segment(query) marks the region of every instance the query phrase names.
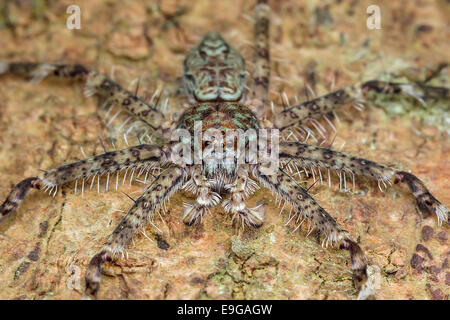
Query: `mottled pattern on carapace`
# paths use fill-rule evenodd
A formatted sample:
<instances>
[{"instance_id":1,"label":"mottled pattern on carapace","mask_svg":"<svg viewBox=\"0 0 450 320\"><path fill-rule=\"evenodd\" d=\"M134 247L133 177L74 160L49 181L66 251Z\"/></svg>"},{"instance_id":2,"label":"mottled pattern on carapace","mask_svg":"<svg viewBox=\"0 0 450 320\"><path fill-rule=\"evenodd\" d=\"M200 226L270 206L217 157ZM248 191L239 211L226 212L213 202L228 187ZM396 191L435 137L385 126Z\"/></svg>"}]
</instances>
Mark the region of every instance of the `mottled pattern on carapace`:
<instances>
[{"instance_id":1,"label":"mottled pattern on carapace","mask_svg":"<svg viewBox=\"0 0 450 320\"><path fill-rule=\"evenodd\" d=\"M202 130L204 131L210 128L214 128L224 132L231 129L240 129L244 131L251 129L259 129L260 125L257 119L250 109L243 104L230 102L225 102L221 103L200 103L188 109L181 117L176 128L186 129L193 133L195 122L198 121L202 121Z\"/></svg>"}]
</instances>

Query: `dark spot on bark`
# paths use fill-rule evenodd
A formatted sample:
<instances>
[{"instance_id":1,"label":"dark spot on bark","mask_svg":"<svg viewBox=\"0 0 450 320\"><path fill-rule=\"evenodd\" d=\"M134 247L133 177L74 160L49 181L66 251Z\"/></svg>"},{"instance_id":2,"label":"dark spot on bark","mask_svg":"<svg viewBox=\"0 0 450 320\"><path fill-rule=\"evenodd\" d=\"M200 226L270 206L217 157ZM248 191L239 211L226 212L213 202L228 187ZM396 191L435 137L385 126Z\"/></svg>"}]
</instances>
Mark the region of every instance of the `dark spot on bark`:
<instances>
[{"instance_id":1,"label":"dark spot on bark","mask_svg":"<svg viewBox=\"0 0 450 320\"><path fill-rule=\"evenodd\" d=\"M31 262L25 261L23 262L22 262L16 270L14 276L14 280L17 280L22 274L26 272L26 271L29 267Z\"/></svg>"},{"instance_id":2,"label":"dark spot on bark","mask_svg":"<svg viewBox=\"0 0 450 320\"><path fill-rule=\"evenodd\" d=\"M429 25L421 24L416 27L416 32L417 34L422 33L431 33L429 32L433 31L433 26Z\"/></svg>"},{"instance_id":3,"label":"dark spot on bark","mask_svg":"<svg viewBox=\"0 0 450 320\"><path fill-rule=\"evenodd\" d=\"M428 248L425 247L425 246L421 244L417 244L416 249L417 253L418 252L422 251L423 252L427 255L429 259L433 260L433 258Z\"/></svg>"},{"instance_id":4,"label":"dark spot on bark","mask_svg":"<svg viewBox=\"0 0 450 320\"><path fill-rule=\"evenodd\" d=\"M191 283L194 284L203 284L204 280L199 277L194 277L191 279Z\"/></svg>"},{"instance_id":5,"label":"dark spot on bark","mask_svg":"<svg viewBox=\"0 0 450 320\"><path fill-rule=\"evenodd\" d=\"M163 250L167 250L171 247L170 246L165 240L158 236L156 239L157 241L158 248L162 249Z\"/></svg>"},{"instance_id":6,"label":"dark spot on bark","mask_svg":"<svg viewBox=\"0 0 450 320\"><path fill-rule=\"evenodd\" d=\"M40 248L39 243L37 243L34 249L29 253L27 257L32 261L37 261L39 258Z\"/></svg>"},{"instance_id":7,"label":"dark spot on bark","mask_svg":"<svg viewBox=\"0 0 450 320\"><path fill-rule=\"evenodd\" d=\"M414 253L410 261L410 264L413 269L418 269L419 265L420 267L424 260L419 254Z\"/></svg>"},{"instance_id":8,"label":"dark spot on bark","mask_svg":"<svg viewBox=\"0 0 450 320\"><path fill-rule=\"evenodd\" d=\"M444 231L440 231L442 232L439 232L436 236L439 240L445 242L447 241L447 237L445 232Z\"/></svg>"},{"instance_id":9,"label":"dark spot on bark","mask_svg":"<svg viewBox=\"0 0 450 320\"><path fill-rule=\"evenodd\" d=\"M441 269L435 266L431 266L429 269L433 275L437 276L440 273Z\"/></svg>"},{"instance_id":10,"label":"dark spot on bark","mask_svg":"<svg viewBox=\"0 0 450 320\"><path fill-rule=\"evenodd\" d=\"M430 293L433 300L442 300L444 299L442 291L439 288L435 290L432 289L430 284L427 284L426 286Z\"/></svg>"},{"instance_id":11,"label":"dark spot on bark","mask_svg":"<svg viewBox=\"0 0 450 320\"><path fill-rule=\"evenodd\" d=\"M45 236L45 235L47 231L49 226L48 221L44 221L39 224L40 234L39 232L39 237L41 237Z\"/></svg>"},{"instance_id":12,"label":"dark spot on bark","mask_svg":"<svg viewBox=\"0 0 450 320\"><path fill-rule=\"evenodd\" d=\"M422 238L424 241L428 241L433 235L433 229L429 226L424 226L422 229Z\"/></svg>"}]
</instances>

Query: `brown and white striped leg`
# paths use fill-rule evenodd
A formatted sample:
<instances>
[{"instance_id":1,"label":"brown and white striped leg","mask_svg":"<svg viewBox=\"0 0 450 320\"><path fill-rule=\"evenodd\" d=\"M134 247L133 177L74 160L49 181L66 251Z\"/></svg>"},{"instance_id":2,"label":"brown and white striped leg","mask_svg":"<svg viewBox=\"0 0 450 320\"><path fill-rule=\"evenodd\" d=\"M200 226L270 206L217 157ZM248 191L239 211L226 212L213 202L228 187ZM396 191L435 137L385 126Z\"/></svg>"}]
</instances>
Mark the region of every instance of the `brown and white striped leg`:
<instances>
[{"instance_id":1,"label":"brown and white striped leg","mask_svg":"<svg viewBox=\"0 0 450 320\"><path fill-rule=\"evenodd\" d=\"M40 189L56 193L59 186L75 181L81 180L80 187L84 193L85 184L88 185L87 179L91 179L90 184L91 187L96 181L99 185L101 175L107 175L107 188L110 181L110 174L124 170L148 170L166 159L166 155L159 146L149 145L138 145L130 148L109 152L79 161L64 165L60 167L43 172L36 177L27 178L16 185L12 190L4 202L0 207L0 221L6 216L14 212L18 207L24 198L26 194L31 188ZM116 178L118 180L118 172Z\"/></svg>"},{"instance_id":2,"label":"brown and white striped leg","mask_svg":"<svg viewBox=\"0 0 450 320\"><path fill-rule=\"evenodd\" d=\"M10 193L0 207L0 222L8 215L16 211L28 192L32 188L41 189L42 185L40 179L37 177L31 177L26 179L25 179L20 182L14 186Z\"/></svg>"},{"instance_id":3,"label":"brown and white striped leg","mask_svg":"<svg viewBox=\"0 0 450 320\"><path fill-rule=\"evenodd\" d=\"M185 210L183 216L183 221L186 225L190 226L203 217L207 212L209 207L217 205L221 199L220 195L212 190L212 182L207 179L202 173L201 167L197 165L191 167L189 171L190 179L183 187L186 190L191 192L195 194L197 200L185 204Z\"/></svg>"},{"instance_id":4,"label":"brown and white striped leg","mask_svg":"<svg viewBox=\"0 0 450 320\"><path fill-rule=\"evenodd\" d=\"M430 214L436 214L439 225L443 221L449 224L449 220L450 210L440 203L428 190L425 186L424 183L415 176L409 173L401 171L402 172L397 172L394 179L394 183L405 182L415 198L420 211L425 215Z\"/></svg>"},{"instance_id":5,"label":"brown and white striped leg","mask_svg":"<svg viewBox=\"0 0 450 320\"><path fill-rule=\"evenodd\" d=\"M252 101L253 111L257 114L259 118L267 118L267 113L266 106L268 97L270 74L270 53L269 38L270 16L270 8L267 0L258 0L255 9L254 40L254 67L253 74Z\"/></svg>"},{"instance_id":6,"label":"brown and white striped leg","mask_svg":"<svg viewBox=\"0 0 450 320\"><path fill-rule=\"evenodd\" d=\"M126 246L135 234L138 229L146 224L148 220L152 220L155 213L172 194L179 190L183 183L185 176L185 170L177 167L171 167L162 172L145 190L143 194L138 198L105 243L99 253L94 256L91 260L85 274L86 291L85 292L88 297L96 297L99 288L101 275L101 266L104 262L111 261L116 258L119 253L122 254Z\"/></svg>"},{"instance_id":7,"label":"brown and white striped leg","mask_svg":"<svg viewBox=\"0 0 450 320\"><path fill-rule=\"evenodd\" d=\"M280 161L283 163L291 162L291 167L294 165L301 168L313 168L339 171L345 184L346 174L350 175L354 180L354 175L363 176L377 181L379 186L392 183L405 182L409 188L416 200L419 208L425 215L431 212L437 215L439 225L443 221L448 223L449 210L435 198L431 194L422 182L416 177L409 173L398 171L384 165L365 159L356 157L340 152L329 149L305 144L297 142L281 142L279 148ZM328 170L328 180L330 174Z\"/></svg>"},{"instance_id":8,"label":"brown and white striped leg","mask_svg":"<svg viewBox=\"0 0 450 320\"><path fill-rule=\"evenodd\" d=\"M82 65L78 64L29 63L25 62L11 63L7 62L0 62L0 74L12 74L32 79L35 83L40 81L46 77L51 77L77 79L86 80L85 96L89 96L97 94L105 99L104 104L112 107L117 105L126 112L131 115L142 121L144 126L153 132L158 131L165 122L165 118L161 111L157 109L153 102L147 103L135 94L125 89L115 82L107 77L94 71L90 71ZM155 142L160 142L161 139L160 134L155 137Z\"/></svg>"},{"instance_id":9,"label":"brown and white striped leg","mask_svg":"<svg viewBox=\"0 0 450 320\"><path fill-rule=\"evenodd\" d=\"M289 218L301 225L303 219L308 219L312 224L324 237L324 243L335 242L340 244L340 248L349 250L351 259L351 266L353 273L354 284L358 291L363 287L367 279L367 260L362 250L357 243L349 238L349 234L340 227L336 220L323 209L304 188L303 188L292 178L287 174L280 170L276 174L269 176L262 174L257 167L254 174L263 185L274 192L292 206L294 215Z\"/></svg>"},{"instance_id":10,"label":"brown and white striped leg","mask_svg":"<svg viewBox=\"0 0 450 320\"><path fill-rule=\"evenodd\" d=\"M104 75L103 75L93 71L89 73L86 82L86 87L85 94L88 96L95 94L97 94L106 99L105 103L112 107L117 105L128 113L140 119L146 126L153 131L157 131L162 128L165 121L165 118L162 112L156 108L152 101L148 104L136 95L133 93L125 89L115 82Z\"/></svg>"},{"instance_id":11,"label":"brown and white striped leg","mask_svg":"<svg viewBox=\"0 0 450 320\"><path fill-rule=\"evenodd\" d=\"M0 61L0 74L11 74L27 78L31 78L32 82L36 83L40 82L44 78L50 76L59 78L78 79L85 79L90 71L86 67L80 64L66 64L44 63L15 62L8 62Z\"/></svg>"},{"instance_id":12,"label":"brown and white striped leg","mask_svg":"<svg viewBox=\"0 0 450 320\"><path fill-rule=\"evenodd\" d=\"M450 89L442 87L436 87L417 84L384 82L375 80L366 82L361 85L356 85L348 87L335 91L323 96L312 99L285 109L278 114L274 116L274 124L282 132L294 128L301 128L306 125L308 121L324 116L332 112L345 105L352 104L357 106L364 102L369 98L371 94L378 94L397 95L405 97L412 97L425 104L425 100L436 99L450 99Z\"/></svg>"},{"instance_id":13,"label":"brown and white striped leg","mask_svg":"<svg viewBox=\"0 0 450 320\"><path fill-rule=\"evenodd\" d=\"M223 201L222 205L226 211L233 215L232 219L238 221L243 227L246 226L257 228L261 227L264 222L264 208L261 204L253 208L248 208L245 203L245 200L259 188L258 184L249 177L248 172L244 167L240 167L237 171L235 180L230 184L225 186L225 188L230 194L230 198Z\"/></svg>"}]
</instances>

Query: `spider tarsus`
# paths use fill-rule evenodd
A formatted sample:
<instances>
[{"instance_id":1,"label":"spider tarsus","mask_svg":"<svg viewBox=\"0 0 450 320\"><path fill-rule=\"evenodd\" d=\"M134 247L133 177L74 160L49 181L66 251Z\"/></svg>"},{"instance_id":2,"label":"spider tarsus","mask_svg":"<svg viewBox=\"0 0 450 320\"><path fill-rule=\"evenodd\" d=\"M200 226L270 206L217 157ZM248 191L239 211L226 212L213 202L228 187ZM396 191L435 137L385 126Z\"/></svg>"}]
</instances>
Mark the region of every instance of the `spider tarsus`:
<instances>
[{"instance_id":1,"label":"spider tarsus","mask_svg":"<svg viewBox=\"0 0 450 320\"><path fill-rule=\"evenodd\" d=\"M358 292L362 290L368 279L367 268L367 259L359 245L355 242L347 238L341 242L340 248L349 250L351 262L351 267L353 272L353 276L352 274L354 285Z\"/></svg>"},{"instance_id":2,"label":"spider tarsus","mask_svg":"<svg viewBox=\"0 0 450 320\"><path fill-rule=\"evenodd\" d=\"M16 185L15 185L6 199L0 207L0 222L8 215L16 211L20 204L23 200L30 188L41 189L41 180L36 177L31 177L26 179L25 179L20 182Z\"/></svg>"},{"instance_id":3,"label":"spider tarsus","mask_svg":"<svg viewBox=\"0 0 450 320\"><path fill-rule=\"evenodd\" d=\"M246 207L242 210L236 213L239 217L237 220L241 222L241 224L257 229L263 226L264 222L265 210L263 206L259 205L253 208L248 208Z\"/></svg>"},{"instance_id":4,"label":"spider tarsus","mask_svg":"<svg viewBox=\"0 0 450 320\"><path fill-rule=\"evenodd\" d=\"M80 64L61 64L45 63L23 62L8 62L0 61L0 74L8 73L19 76L31 77L33 82L37 83L48 76L52 76L61 78L76 79L83 79L89 74L89 70L84 66Z\"/></svg>"},{"instance_id":5,"label":"spider tarsus","mask_svg":"<svg viewBox=\"0 0 450 320\"><path fill-rule=\"evenodd\" d=\"M192 226L193 225L207 213L207 206L193 202L185 205L185 211L183 217L183 223L188 226Z\"/></svg>"},{"instance_id":6,"label":"spider tarsus","mask_svg":"<svg viewBox=\"0 0 450 320\"><path fill-rule=\"evenodd\" d=\"M86 271L85 278L85 294L86 298L91 298L95 299L100 286L101 270L101 265L105 262L113 261L109 254L106 250L102 250L101 252L97 254L92 258Z\"/></svg>"},{"instance_id":7,"label":"spider tarsus","mask_svg":"<svg viewBox=\"0 0 450 320\"><path fill-rule=\"evenodd\" d=\"M262 227L264 223L265 222L256 223L249 221L248 220L248 224L252 227L256 229L258 229Z\"/></svg>"},{"instance_id":8,"label":"spider tarsus","mask_svg":"<svg viewBox=\"0 0 450 320\"><path fill-rule=\"evenodd\" d=\"M195 223L196 219L192 219L194 220L187 221L183 221L185 225L189 227L193 225Z\"/></svg>"},{"instance_id":9,"label":"spider tarsus","mask_svg":"<svg viewBox=\"0 0 450 320\"><path fill-rule=\"evenodd\" d=\"M398 171L395 176L394 183L406 183L411 192L415 198L419 209L425 217L434 214L437 216L439 225L443 221L449 224L449 210L436 199L428 190L425 186L422 181L412 174L404 171Z\"/></svg>"}]
</instances>

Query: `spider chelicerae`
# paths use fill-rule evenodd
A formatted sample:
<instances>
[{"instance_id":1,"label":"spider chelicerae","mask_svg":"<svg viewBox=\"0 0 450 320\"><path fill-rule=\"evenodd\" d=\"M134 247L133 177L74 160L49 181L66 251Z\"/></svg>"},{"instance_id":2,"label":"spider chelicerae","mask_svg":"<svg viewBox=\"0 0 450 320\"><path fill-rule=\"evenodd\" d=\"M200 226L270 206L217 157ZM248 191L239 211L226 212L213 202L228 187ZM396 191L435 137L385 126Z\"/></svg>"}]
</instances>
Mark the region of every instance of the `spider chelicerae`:
<instances>
[{"instance_id":1,"label":"spider chelicerae","mask_svg":"<svg viewBox=\"0 0 450 320\"><path fill-rule=\"evenodd\" d=\"M196 194L196 200L187 204L182 219L188 225L199 223L209 208L221 204L241 224L251 228L259 228L264 222L263 206L248 208L244 202L260 184L271 190L284 201L291 221L301 224L305 218L321 233L325 244L334 243L350 252L352 270L356 288L363 291L367 282L367 259L357 242L323 209L294 177L301 173L312 175L319 181L330 179L330 171L338 171L341 184L353 182L355 176L363 176L376 181L380 187L393 183L405 183L411 191L421 212L436 214L439 222L448 222L448 210L432 196L421 181L412 174L339 152L326 147L307 144L308 139L317 139L310 125L319 132L323 129L317 119L330 121L329 116L340 107L349 104L359 108L370 93L411 96L421 101L449 98L449 89L415 84L407 84L371 81L338 90L323 96L290 106L279 112L273 112L268 99L270 72L269 33L269 8L266 1L259 1L255 8L254 45L254 69L249 86L245 85L247 75L244 59L218 33L210 32L186 55L183 78L185 87L189 95L188 105L180 117L174 121L157 107L154 100L147 102L105 76L78 64L0 62L0 73L32 77L36 82L46 77L80 79L86 82L86 96L98 95L105 107L118 106L138 120L138 125L152 135L146 143L120 150L109 152L46 171L22 181L15 186L0 208L1 219L15 211L30 188L41 189L56 194L58 187L71 183L80 190L99 182L101 176L106 176L106 184L117 184L120 172L134 176L148 175L156 168L161 168L157 175L152 175L144 193L138 198L99 252L93 257L86 272L86 294L95 297L99 287L102 264L118 257L138 230L155 216L172 194L184 188ZM215 128L224 133L234 129L278 129L282 139L279 145L280 168L274 174L265 174L262 164L229 162L218 160L213 165L173 163L171 156L178 143L170 140L173 129L184 129L193 132L195 120L202 120L204 130Z\"/></svg>"}]
</instances>

